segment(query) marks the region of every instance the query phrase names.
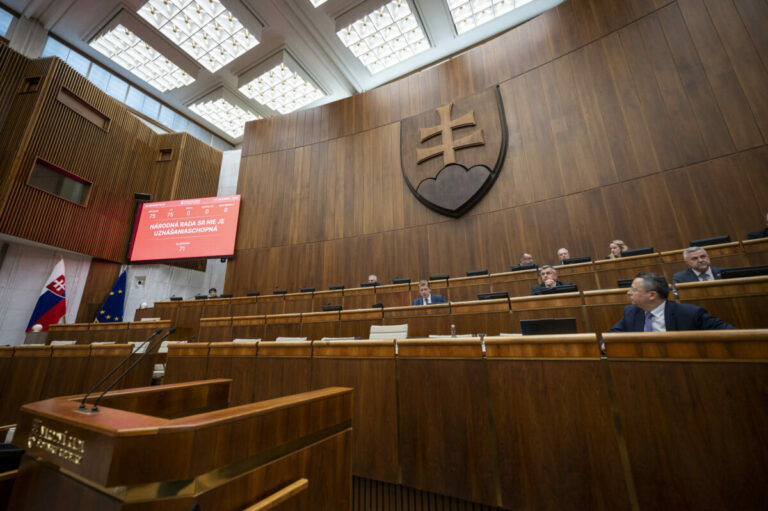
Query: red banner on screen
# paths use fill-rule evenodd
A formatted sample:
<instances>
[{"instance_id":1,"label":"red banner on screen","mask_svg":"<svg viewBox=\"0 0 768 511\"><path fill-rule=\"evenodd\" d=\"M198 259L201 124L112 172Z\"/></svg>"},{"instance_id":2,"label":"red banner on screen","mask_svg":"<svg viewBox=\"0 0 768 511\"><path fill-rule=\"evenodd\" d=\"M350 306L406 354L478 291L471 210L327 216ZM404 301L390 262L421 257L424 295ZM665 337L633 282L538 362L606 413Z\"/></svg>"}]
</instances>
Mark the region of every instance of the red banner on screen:
<instances>
[{"instance_id":1,"label":"red banner on screen","mask_svg":"<svg viewBox=\"0 0 768 511\"><path fill-rule=\"evenodd\" d=\"M133 262L233 256L240 204L240 195L192 199L141 204L135 229L129 259Z\"/></svg>"}]
</instances>

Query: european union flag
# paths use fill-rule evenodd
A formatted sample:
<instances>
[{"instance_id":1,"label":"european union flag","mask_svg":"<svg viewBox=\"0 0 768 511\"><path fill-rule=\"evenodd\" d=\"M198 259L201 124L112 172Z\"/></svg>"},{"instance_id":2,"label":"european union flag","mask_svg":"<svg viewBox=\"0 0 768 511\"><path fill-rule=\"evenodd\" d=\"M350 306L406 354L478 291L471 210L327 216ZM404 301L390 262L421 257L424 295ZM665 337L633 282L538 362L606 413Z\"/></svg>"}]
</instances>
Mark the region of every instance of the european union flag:
<instances>
[{"instance_id":1,"label":"european union flag","mask_svg":"<svg viewBox=\"0 0 768 511\"><path fill-rule=\"evenodd\" d=\"M103 305L96 316L95 322L103 323L108 322L119 322L123 320L126 284L126 271L123 271L118 278L112 288Z\"/></svg>"}]
</instances>

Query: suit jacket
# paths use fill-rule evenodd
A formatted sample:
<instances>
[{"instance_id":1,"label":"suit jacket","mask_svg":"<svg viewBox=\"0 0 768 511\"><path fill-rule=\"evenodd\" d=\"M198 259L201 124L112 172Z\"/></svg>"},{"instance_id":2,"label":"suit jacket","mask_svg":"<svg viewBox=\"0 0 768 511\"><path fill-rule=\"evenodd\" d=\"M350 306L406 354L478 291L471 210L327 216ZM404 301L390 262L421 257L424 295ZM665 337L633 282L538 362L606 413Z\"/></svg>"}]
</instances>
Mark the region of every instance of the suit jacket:
<instances>
[{"instance_id":1,"label":"suit jacket","mask_svg":"<svg viewBox=\"0 0 768 511\"><path fill-rule=\"evenodd\" d=\"M431 304L448 303L443 296L435 294L431 294ZM412 301L412 305L424 305L424 299L420 296Z\"/></svg>"},{"instance_id":2,"label":"suit jacket","mask_svg":"<svg viewBox=\"0 0 768 511\"><path fill-rule=\"evenodd\" d=\"M547 289L544 284L539 284L531 287L531 295L542 295L543 291ZM557 280L555 287L565 286L574 284L570 284L572 283Z\"/></svg>"},{"instance_id":3,"label":"suit jacket","mask_svg":"<svg viewBox=\"0 0 768 511\"><path fill-rule=\"evenodd\" d=\"M704 330L715 329L733 329L734 327L707 313L705 309L694 305L677 303L667 300L665 306L665 324L667 331ZM635 305L628 305L624 310L623 316L608 332L644 332L645 312Z\"/></svg>"},{"instance_id":4,"label":"suit jacket","mask_svg":"<svg viewBox=\"0 0 768 511\"><path fill-rule=\"evenodd\" d=\"M673 276L673 283L677 283L698 282L699 280L697 275L692 268L687 268L689 269L679 272L675 273ZM711 267L712 273L715 280L720 280L721 278L720 274L721 268Z\"/></svg>"},{"instance_id":5,"label":"suit jacket","mask_svg":"<svg viewBox=\"0 0 768 511\"><path fill-rule=\"evenodd\" d=\"M756 239L761 238L768 237L768 227L765 228L765 229L753 232L748 233L747 238L748 239Z\"/></svg>"}]
</instances>

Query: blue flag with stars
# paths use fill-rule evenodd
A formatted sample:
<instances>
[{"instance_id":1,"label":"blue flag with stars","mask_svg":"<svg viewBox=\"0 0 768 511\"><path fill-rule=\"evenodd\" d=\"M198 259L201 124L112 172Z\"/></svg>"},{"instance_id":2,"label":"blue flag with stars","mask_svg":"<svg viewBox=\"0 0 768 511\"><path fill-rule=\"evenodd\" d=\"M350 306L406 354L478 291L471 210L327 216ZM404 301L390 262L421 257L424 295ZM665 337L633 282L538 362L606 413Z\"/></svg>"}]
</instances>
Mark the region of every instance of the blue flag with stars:
<instances>
[{"instance_id":1,"label":"blue flag with stars","mask_svg":"<svg viewBox=\"0 0 768 511\"><path fill-rule=\"evenodd\" d=\"M119 322L123 320L126 284L126 271L123 271L113 286L103 305L96 316L95 322L101 323L112 322Z\"/></svg>"}]
</instances>

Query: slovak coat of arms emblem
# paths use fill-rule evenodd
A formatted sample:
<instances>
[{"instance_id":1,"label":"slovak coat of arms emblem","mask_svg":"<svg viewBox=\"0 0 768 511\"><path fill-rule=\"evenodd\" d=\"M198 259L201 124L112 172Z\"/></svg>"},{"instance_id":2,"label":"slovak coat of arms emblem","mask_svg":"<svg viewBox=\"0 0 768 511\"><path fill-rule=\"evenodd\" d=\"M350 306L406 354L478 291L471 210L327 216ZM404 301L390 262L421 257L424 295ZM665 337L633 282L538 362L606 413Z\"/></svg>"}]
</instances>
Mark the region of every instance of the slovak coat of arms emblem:
<instances>
[{"instance_id":1,"label":"slovak coat of arms emblem","mask_svg":"<svg viewBox=\"0 0 768 511\"><path fill-rule=\"evenodd\" d=\"M426 206L442 214L453 217L461 216L477 204L493 185L500 172L507 151L507 129L502 99L497 86L401 121L401 163L403 175L410 190Z\"/></svg>"}]
</instances>

